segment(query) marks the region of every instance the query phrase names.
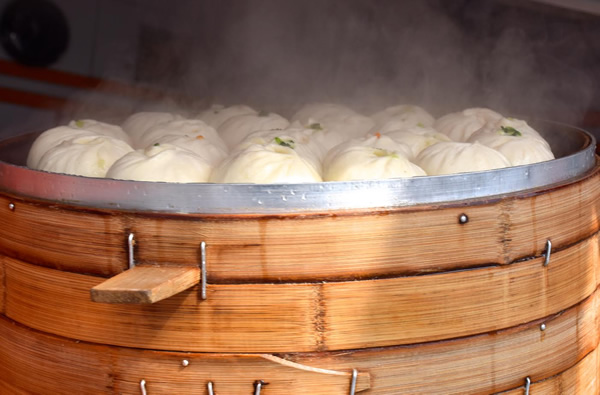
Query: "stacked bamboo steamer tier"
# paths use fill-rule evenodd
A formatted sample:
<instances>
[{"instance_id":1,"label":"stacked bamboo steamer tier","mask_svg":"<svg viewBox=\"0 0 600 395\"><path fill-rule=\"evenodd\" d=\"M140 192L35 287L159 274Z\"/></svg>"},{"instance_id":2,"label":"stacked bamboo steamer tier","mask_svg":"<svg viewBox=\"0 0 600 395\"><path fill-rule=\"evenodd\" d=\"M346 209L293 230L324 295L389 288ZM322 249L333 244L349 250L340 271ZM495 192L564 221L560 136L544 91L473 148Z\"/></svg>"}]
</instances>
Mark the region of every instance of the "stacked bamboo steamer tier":
<instances>
[{"instance_id":1,"label":"stacked bamboo steamer tier","mask_svg":"<svg viewBox=\"0 0 600 395\"><path fill-rule=\"evenodd\" d=\"M230 206L230 213L214 207L223 203L198 186L162 185L166 195L170 188L187 188L207 211L182 210L178 203L191 204L180 195L163 209L130 207L138 194L147 196L157 185L48 174L19 167L19 147L30 142L30 138L13 139L0 147L0 328L0 393L242 394L247 393L282 394L472 394L502 392L515 393L599 393L599 292L600 167L596 163L593 140L585 135L575 155L517 170L532 181L545 173L551 183L506 193L440 202L418 202L370 207L339 207L333 197L337 184L326 184L321 193L316 185L298 186L293 196L321 198L322 208L269 205L270 196L280 193L276 187L221 185L236 202L247 198L247 205ZM354 189L364 201L365 183L349 183L346 198ZM501 169L484 174L501 184L507 180ZM569 170L557 182L555 165ZM105 198L107 191L124 196L120 201ZM431 180L452 187L444 177ZM367 182L375 191L383 185ZM404 187L393 189L396 199Z\"/></svg>"}]
</instances>

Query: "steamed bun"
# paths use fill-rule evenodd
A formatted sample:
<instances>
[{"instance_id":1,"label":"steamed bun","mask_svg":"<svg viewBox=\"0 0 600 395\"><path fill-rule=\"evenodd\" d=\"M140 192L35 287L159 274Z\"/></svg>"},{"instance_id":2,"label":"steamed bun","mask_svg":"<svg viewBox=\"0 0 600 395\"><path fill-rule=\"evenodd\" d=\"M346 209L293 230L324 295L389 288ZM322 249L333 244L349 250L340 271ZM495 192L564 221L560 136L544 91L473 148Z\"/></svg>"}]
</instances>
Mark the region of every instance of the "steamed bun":
<instances>
[{"instance_id":1,"label":"steamed bun","mask_svg":"<svg viewBox=\"0 0 600 395\"><path fill-rule=\"evenodd\" d=\"M246 105L235 105L228 107L221 105L214 105L198 114L195 118L201 120L212 127L217 129L227 120L232 117L242 115L257 114L258 112L252 108Z\"/></svg>"},{"instance_id":2,"label":"steamed bun","mask_svg":"<svg viewBox=\"0 0 600 395\"><path fill-rule=\"evenodd\" d=\"M276 183L286 184L291 183L309 183L322 181L322 177L312 161L303 157L295 151L293 142L278 138L274 141L263 145L253 144L233 155L214 170L211 178L211 182L228 183L259 183L263 184Z\"/></svg>"},{"instance_id":3,"label":"steamed bun","mask_svg":"<svg viewBox=\"0 0 600 395\"><path fill-rule=\"evenodd\" d=\"M554 159L554 156L549 145L537 132L527 125L525 121L512 120L508 119L507 121L497 121L488 127L484 127L469 137L469 142L477 142L494 149L505 155L510 161L512 166L524 165L531 164Z\"/></svg>"},{"instance_id":4,"label":"steamed bun","mask_svg":"<svg viewBox=\"0 0 600 395\"><path fill-rule=\"evenodd\" d=\"M415 158L415 163L425 170L428 175L441 175L468 172L482 171L508 167L512 164L502 153L478 143L446 142L440 142L425 149Z\"/></svg>"},{"instance_id":5,"label":"steamed bun","mask_svg":"<svg viewBox=\"0 0 600 395\"><path fill-rule=\"evenodd\" d=\"M106 174L107 178L143 181L187 183L196 183L207 182L213 167L204 159L190 151L168 144L156 144L147 148L130 152L114 163Z\"/></svg>"},{"instance_id":6,"label":"steamed bun","mask_svg":"<svg viewBox=\"0 0 600 395\"><path fill-rule=\"evenodd\" d=\"M178 120L183 120L184 118L178 114L163 112L139 112L131 115L125 120L121 126L124 131L130 136L133 148L145 148L140 142L141 136L147 132L151 128L157 125Z\"/></svg>"},{"instance_id":7,"label":"steamed bun","mask_svg":"<svg viewBox=\"0 0 600 395\"><path fill-rule=\"evenodd\" d=\"M341 105L330 103L311 103L304 106L292 117L291 121L297 121L304 127L308 128L312 125L316 124L320 124L323 129L333 133L338 133L346 139L361 137L365 135L375 124L373 120L352 110L347 107Z\"/></svg>"},{"instance_id":8,"label":"steamed bun","mask_svg":"<svg viewBox=\"0 0 600 395\"><path fill-rule=\"evenodd\" d=\"M39 135L33 143L29 151L27 159L27 167L37 170L40 159L47 151L63 142L64 141L75 138L79 136L98 136L96 133L82 129L68 126L60 126L47 130Z\"/></svg>"},{"instance_id":9,"label":"steamed bun","mask_svg":"<svg viewBox=\"0 0 600 395\"><path fill-rule=\"evenodd\" d=\"M466 142L472 134L488 123L501 119L502 115L496 112L486 108L469 108L459 112L449 113L437 119L433 125L434 129L448 136L451 140L461 142Z\"/></svg>"},{"instance_id":10,"label":"steamed bun","mask_svg":"<svg viewBox=\"0 0 600 395\"><path fill-rule=\"evenodd\" d=\"M47 151L41 158L38 164L37 169L51 172L101 178L105 176L108 170L114 162L128 153L133 151L132 147L122 140L107 136L89 136L85 135L76 137L70 140L66 140Z\"/></svg>"},{"instance_id":11,"label":"steamed bun","mask_svg":"<svg viewBox=\"0 0 600 395\"><path fill-rule=\"evenodd\" d=\"M273 113L259 113L257 114L249 114L239 115L229 118L219 126L218 131L219 135L229 148L233 148L249 135L254 132L264 130L280 130L289 127L289 121L277 114Z\"/></svg>"},{"instance_id":12,"label":"steamed bun","mask_svg":"<svg viewBox=\"0 0 600 395\"><path fill-rule=\"evenodd\" d=\"M398 106L389 107L372 115L371 118L376 122L372 132L386 133L390 131L419 126L427 127L432 125L434 122L434 117L421 107L413 105L396 105Z\"/></svg>"},{"instance_id":13,"label":"steamed bun","mask_svg":"<svg viewBox=\"0 0 600 395\"><path fill-rule=\"evenodd\" d=\"M340 151L333 157L328 162L327 166L324 171L324 181L342 181L397 178L403 177L426 176L425 171L418 166L411 162L401 153L368 146L354 145L356 146L350 146Z\"/></svg>"}]
</instances>

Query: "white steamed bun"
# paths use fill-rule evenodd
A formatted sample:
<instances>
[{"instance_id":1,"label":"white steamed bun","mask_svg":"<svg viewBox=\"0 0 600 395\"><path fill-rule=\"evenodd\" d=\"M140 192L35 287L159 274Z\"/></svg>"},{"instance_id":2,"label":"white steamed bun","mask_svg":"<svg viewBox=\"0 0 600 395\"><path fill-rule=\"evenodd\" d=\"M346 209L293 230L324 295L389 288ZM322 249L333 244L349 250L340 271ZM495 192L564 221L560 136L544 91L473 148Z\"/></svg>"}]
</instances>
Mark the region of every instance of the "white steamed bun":
<instances>
[{"instance_id":1,"label":"white steamed bun","mask_svg":"<svg viewBox=\"0 0 600 395\"><path fill-rule=\"evenodd\" d=\"M346 139L361 137L365 135L374 125L374 121L370 118L360 114L344 106L330 103L312 103L304 106L292 117L291 121L298 121L302 126L307 128L315 124L320 124L322 128L330 132L338 133Z\"/></svg>"},{"instance_id":2,"label":"white steamed bun","mask_svg":"<svg viewBox=\"0 0 600 395\"><path fill-rule=\"evenodd\" d=\"M106 174L106 178L129 180L163 182L188 183L196 183L207 182L213 167L204 159L190 151L173 145L157 143L147 148L130 152L114 163Z\"/></svg>"},{"instance_id":3,"label":"white steamed bun","mask_svg":"<svg viewBox=\"0 0 600 395\"><path fill-rule=\"evenodd\" d=\"M203 121L214 128L217 129L226 121L230 118L235 116L253 114L257 114L258 112L252 108L246 105L235 105L228 107L221 105L214 105L198 114L195 118Z\"/></svg>"},{"instance_id":4,"label":"white steamed bun","mask_svg":"<svg viewBox=\"0 0 600 395\"><path fill-rule=\"evenodd\" d=\"M502 118L502 115L492 110L485 108L469 108L462 111L447 114L436 120L433 126L437 131L446 135L453 141L466 142L472 134L488 123Z\"/></svg>"},{"instance_id":5,"label":"white steamed bun","mask_svg":"<svg viewBox=\"0 0 600 395\"><path fill-rule=\"evenodd\" d=\"M255 131L286 129L289 125L289 121L277 114L273 113L261 113L255 114L249 114L239 115L229 118L219 126L218 131L219 135L230 149L237 146L242 140Z\"/></svg>"},{"instance_id":6,"label":"white steamed bun","mask_svg":"<svg viewBox=\"0 0 600 395\"><path fill-rule=\"evenodd\" d=\"M150 128L140 137L139 142L145 148L153 145L160 139L167 135L186 136L196 138L200 136L205 139L206 139L223 150L228 151L227 147L214 128L200 120L186 119L184 120L177 120L163 123Z\"/></svg>"},{"instance_id":7,"label":"white steamed bun","mask_svg":"<svg viewBox=\"0 0 600 395\"><path fill-rule=\"evenodd\" d=\"M554 156L548 143L536 132L523 121L512 120L508 119L507 122L497 121L490 125L492 127L484 127L472 134L468 141L473 143L477 142L494 149L505 155L510 161L512 166L524 165L531 164L554 159Z\"/></svg>"},{"instance_id":8,"label":"white steamed bun","mask_svg":"<svg viewBox=\"0 0 600 395\"><path fill-rule=\"evenodd\" d=\"M295 145L292 141L278 138L272 142L265 144L253 144L233 155L218 166L212 173L211 181L222 183L258 183L262 184L277 183L309 183L322 181L321 175L311 160L303 157L294 149Z\"/></svg>"},{"instance_id":9,"label":"white steamed bun","mask_svg":"<svg viewBox=\"0 0 600 395\"><path fill-rule=\"evenodd\" d=\"M40 159L47 151L66 140L72 139L79 136L97 136L96 133L82 129L70 127L71 126L60 126L47 130L39 135L33 143L29 151L26 164L27 163L28 168L37 169Z\"/></svg>"},{"instance_id":10,"label":"white steamed bun","mask_svg":"<svg viewBox=\"0 0 600 395\"><path fill-rule=\"evenodd\" d=\"M418 155L415 161L428 175L440 175L480 171L509 167L511 162L501 153L493 149L478 143L448 142L440 142L425 149Z\"/></svg>"},{"instance_id":11,"label":"white steamed bun","mask_svg":"<svg viewBox=\"0 0 600 395\"><path fill-rule=\"evenodd\" d=\"M101 178L105 176L108 170L114 162L128 153L133 151L132 147L122 140L107 136L89 136L79 136L69 140L66 140L47 151L41 158L38 165L37 169L51 172Z\"/></svg>"},{"instance_id":12,"label":"white steamed bun","mask_svg":"<svg viewBox=\"0 0 600 395\"><path fill-rule=\"evenodd\" d=\"M327 166L324 171L324 181L343 181L377 179L384 179L404 177L424 176L427 174L420 167L411 162L401 153L394 151L388 151L380 148L376 148L369 146L356 145L350 146L340 151L333 157L328 162Z\"/></svg>"},{"instance_id":13,"label":"white steamed bun","mask_svg":"<svg viewBox=\"0 0 600 395\"><path fill-rule=\"evenodd\" d=\"M183 120L184 118L178 114L163 112L139 112L131 115L125 120L121 126L122 128L130 137L134 148L144 148L139 141L142 135L146 133L151 128L160 124L177 120Z\"/></svg>"},{"instance_id":14,"label":"white steamed bun","mask_svg":"<svg viewBox=\"0 0 600 395\"><path fill-rule=\"evenodd\" d=\"M419 125L425 127L431 126L434 122L434 117L421 107L413 105L396 105L398 106L389 107L372 115L371 117L375 122L372 132L386 133L390 131L402 129Z\"/></svg>"}]
</instances>

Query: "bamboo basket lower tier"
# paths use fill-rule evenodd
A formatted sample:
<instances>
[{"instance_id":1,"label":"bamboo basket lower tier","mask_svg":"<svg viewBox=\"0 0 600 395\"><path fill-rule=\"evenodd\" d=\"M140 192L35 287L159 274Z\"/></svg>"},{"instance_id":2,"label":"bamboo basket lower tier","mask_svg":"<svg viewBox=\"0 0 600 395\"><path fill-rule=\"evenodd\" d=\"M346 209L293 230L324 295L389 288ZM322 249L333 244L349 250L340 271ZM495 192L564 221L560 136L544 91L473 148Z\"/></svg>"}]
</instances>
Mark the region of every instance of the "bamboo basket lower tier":
<instances>
[{"instance_id":1,"label":"bamboo basket lower tier","mask_svg":"<svg viewBox=\"0 0 600 395\"><path fill-rule=\"evenodd\" d=\"M479 394L494 393L597 394L599 390L600 218L600 170L598 166L591 171L562 185L499 197L434 205L368 210L275 215L223 215L171 214L86 208L7 193L0 194L0 394L180 394L415 394Z\"/></svg>"}]
</instances>

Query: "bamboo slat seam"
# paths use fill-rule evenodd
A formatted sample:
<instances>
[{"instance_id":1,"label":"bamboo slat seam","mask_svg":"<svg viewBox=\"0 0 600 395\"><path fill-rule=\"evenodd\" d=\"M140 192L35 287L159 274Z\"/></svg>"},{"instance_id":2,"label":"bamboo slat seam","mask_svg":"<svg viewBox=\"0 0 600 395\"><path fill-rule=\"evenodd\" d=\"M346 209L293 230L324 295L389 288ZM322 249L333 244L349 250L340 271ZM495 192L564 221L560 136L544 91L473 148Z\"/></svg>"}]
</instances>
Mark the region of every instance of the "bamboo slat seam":
<instances>
[{"instance_id":1,"label":"bamboo slat seam","mask_svg":"<svg viewBox=\"0 0 600 395\"><path fill-rule=\"evenodd\" d=\"M317 284L315 290L314 304L313 311L313 323L315 338L315 349L321 351L325 351L327 348L325 332L326 328L326 309L323 288L323 284Z\"/></svg>"},{"instance_id":2,"label":"bamboo slat seam","mask_svg":"<svg viewBox=\"0 0 600 395\"><path fill-rule=\"evenodd\" d=\"M514 205L514 200L507 199L500 202L500 211L499 220L501 227L500 244L501 242L503 259L505 265L510 263L511 256L510 255L510 243L513 240L510 238L511 216L512 209Z\"/></svg>"}]
</instances>

